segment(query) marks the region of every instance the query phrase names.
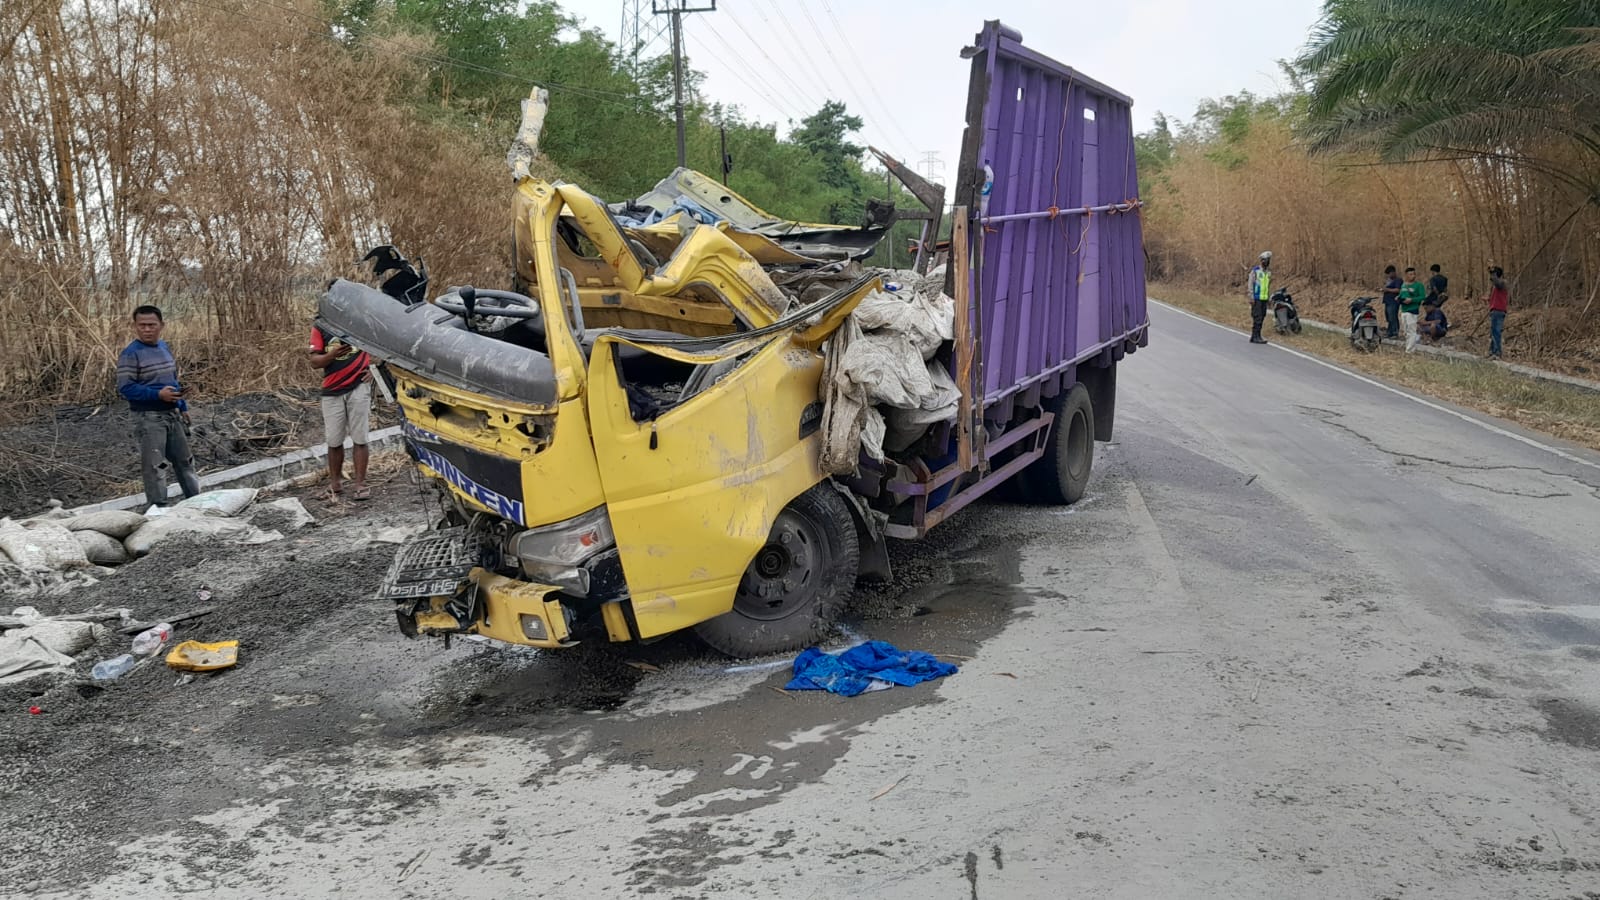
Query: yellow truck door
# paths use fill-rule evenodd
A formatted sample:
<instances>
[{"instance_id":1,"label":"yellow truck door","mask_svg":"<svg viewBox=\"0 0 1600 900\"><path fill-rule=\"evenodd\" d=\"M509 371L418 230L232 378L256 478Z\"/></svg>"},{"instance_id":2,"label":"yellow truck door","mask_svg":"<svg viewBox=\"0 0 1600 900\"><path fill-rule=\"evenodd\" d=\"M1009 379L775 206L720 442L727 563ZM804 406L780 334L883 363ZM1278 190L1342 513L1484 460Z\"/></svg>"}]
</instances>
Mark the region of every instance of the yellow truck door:
<instances>
[{"instance_id":1,"label":"yellow truck door","mask_svg":"<svg viewBox=\"0 0 1600 900\"><path fill-rule=\"evenodd\" d=\"M609 511L641 638L692 626L730 610L742 575L771 532L775 518L788 502L823 479L818 460L821 407L818 390L822 357L783 334L714 354L690 354L603 334L595 343L589 364L588 393L593 441ZM617 360L619 348L630 347L685 362L704 364L741 356L738 366L708 388L647 421L635 421Z\"/></svg>"}]
</instances>

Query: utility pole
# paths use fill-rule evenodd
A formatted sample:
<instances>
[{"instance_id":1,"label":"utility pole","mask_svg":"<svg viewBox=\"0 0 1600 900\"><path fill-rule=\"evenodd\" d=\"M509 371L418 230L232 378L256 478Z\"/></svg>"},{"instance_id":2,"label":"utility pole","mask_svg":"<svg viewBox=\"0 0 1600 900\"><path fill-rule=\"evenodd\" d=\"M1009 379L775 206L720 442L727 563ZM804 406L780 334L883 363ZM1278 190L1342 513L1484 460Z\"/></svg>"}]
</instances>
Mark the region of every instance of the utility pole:
<instances>
[{"instance_id":1,"label":"utility pole","mask_svg":"<svg viewBox=\"0 0 1600 900\"><path fill-rule=\"evenodd\" d=\"M691 13L716 11L716 0L710 0L709 6L689 6L689 0L652 0L652 15L670 15L672 42L677 142L677 167L686 167L686 146L682 88L682 60L683 54L682 15Z\"/></svg>"}]
</instances>

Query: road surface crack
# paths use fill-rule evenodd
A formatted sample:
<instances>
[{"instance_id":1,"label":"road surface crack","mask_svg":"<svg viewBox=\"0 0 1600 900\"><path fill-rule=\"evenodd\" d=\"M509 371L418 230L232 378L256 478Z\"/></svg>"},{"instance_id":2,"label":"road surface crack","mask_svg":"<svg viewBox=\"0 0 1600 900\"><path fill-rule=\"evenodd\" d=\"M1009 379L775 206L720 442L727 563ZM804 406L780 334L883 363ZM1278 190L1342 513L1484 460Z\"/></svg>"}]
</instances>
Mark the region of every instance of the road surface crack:
<instances>
[{"instance_id":1,"label":"road surface crack","mask_svg":"<svg viewBox=\"0 0 1600 900\"><path fill-rule=\"evenodd\" d=\"M1567 492L1536 493L1498 488L1446 475L1446 479L1460 485L1478 488L1493 493L1509 496L1534 499L1551 499L1569 497L1573 495Z\"/></svg>"},{"instance_id":2,"label":"road surface crack","mask_svg":"<svg viewBox=\"0 0 1600 900\"><path fill-rule=\"evenodd\" d=\"M1336 411L1301 405L1300 410L1357 438L1380 452L1398 459L1467 471L1520 471L1540 474L1552 478L1572 481L1600 500L1600 485L1591 484L1572 474L1552 471L1534 466L1506 464L1473 464L1392 449L1343 422L1344 414ZM1572 495L1565 493L1536 494L1506 491L1471 482L1463 481L1446 476L1449 480L1495 493L1539 499L1550 499Z\"/></svg>"}]
</instances>

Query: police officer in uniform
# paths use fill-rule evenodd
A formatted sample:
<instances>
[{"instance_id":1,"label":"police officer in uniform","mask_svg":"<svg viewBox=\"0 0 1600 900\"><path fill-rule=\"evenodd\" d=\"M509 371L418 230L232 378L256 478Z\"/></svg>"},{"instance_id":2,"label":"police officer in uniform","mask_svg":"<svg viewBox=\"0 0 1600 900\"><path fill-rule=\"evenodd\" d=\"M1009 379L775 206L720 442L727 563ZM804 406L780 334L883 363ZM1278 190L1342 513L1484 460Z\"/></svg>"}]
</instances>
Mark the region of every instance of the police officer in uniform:
<instances>
[{"instance_id":1,"label":"police officer in uniform","mask_svg":"<svg viewBox=\"0 0 1600 900\"><path fill-rule=\"evenodd\" d=\"M1263 251L1259 257L1259 264L1251 270L1248 281L1251 303L1252 330L1250 340L1254 344L1267 344L1261 333L1263 323L1266 317L1270 293L1270 283L1271 279L1270 266L1272 255L1271 251Z\"/></svg>"}]
</instances>

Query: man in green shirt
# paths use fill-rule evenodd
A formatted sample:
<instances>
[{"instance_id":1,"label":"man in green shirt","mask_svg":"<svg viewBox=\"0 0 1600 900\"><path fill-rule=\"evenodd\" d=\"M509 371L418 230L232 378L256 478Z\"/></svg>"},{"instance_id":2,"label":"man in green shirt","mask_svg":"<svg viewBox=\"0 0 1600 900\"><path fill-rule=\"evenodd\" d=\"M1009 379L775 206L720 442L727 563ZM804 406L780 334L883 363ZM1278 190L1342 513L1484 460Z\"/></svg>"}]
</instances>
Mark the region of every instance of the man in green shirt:
<instances>
[{"instance_id":1,"label":"man in green shirt","mask_svg":"<svg viewBox=\"0 0 1600 900\"><path fill-rule=\"evenodd\" d=\"M1418 328L1418 321L1422 303L1426 295L1426 290L1423 284L1418 281L1415 268L1407 267L1404 274L1404 282L1400 291L1400 306L1402 326L1405 334L1405 349L1408 353L1413 351L1419 339Z\"/></svg>"}]
</instances>

